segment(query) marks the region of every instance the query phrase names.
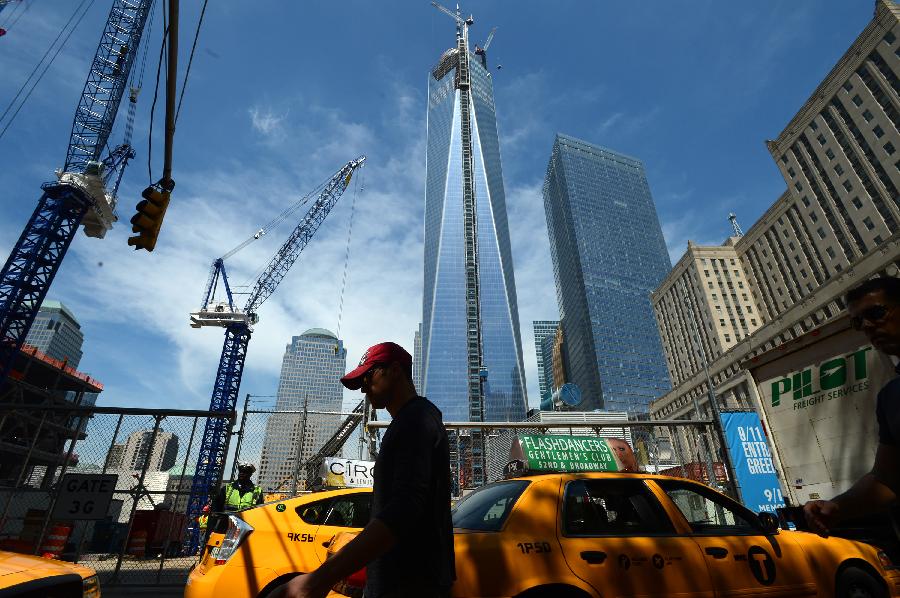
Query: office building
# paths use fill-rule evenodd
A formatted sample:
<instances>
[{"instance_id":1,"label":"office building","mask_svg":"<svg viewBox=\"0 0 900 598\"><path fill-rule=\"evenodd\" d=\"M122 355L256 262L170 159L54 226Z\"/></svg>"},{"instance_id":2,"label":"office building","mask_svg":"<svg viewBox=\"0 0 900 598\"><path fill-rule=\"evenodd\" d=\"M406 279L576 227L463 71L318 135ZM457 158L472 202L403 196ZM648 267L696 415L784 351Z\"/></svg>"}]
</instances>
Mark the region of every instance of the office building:
<instances>
[{"instance_id":1,"label":"office building","mask_svg":"<svg viewBox=\"0 0 900 598\"><path fill-rule=\"evenodd\" d=\"M27 337L25 342L52 358L64 361L73 368L77 368L82 357L83 334L79 323L72 312L61 302L49 300L45 300L42 304Z\"/></svg>"},{"instance_id":2,"label":"office building","mask_svg":"<svg viewBox=\"0 0 900 598\"><path fill-rule=\"evenodd\" d=\"M655 207L641 161L563 134L557 134L542 188L566 355L567 380L580 388L584 397L583 410L604 409L646 414L648 403L670 388L649 295L665 277L671 266Z\"/></svg>"},{"instance_id":3,"label":"office building","mask_svg":"<svg viewBox=\"0 0 900 598\"><path fill-rule=\"evenodd\" d=\"M267 491L274 491L296 475L299 489L306 487L304 462L312 457L333 434L342 420L341 415L343 388L338 379L346 372L346 349L333 332L320 328L313 328L293 337L284 354L277 393L275 412L267 422L259 469L259 484Z\"/></svg>"},{"instance_id":4,"label":"office building","mask_svg":"<svg viewBox=\"0 0 900 598\"><path fill-rule=\"evenodd\" d=\"M549 347L552 356L552 340L545 346L545 340L555 338L556 330L559 325L559 320L552 321L533 321L534 339L537 363L537 372L540 397L543 399L548 393L552 393L553 388L552 371L552 361L546 359L547 351Z\"/></svg>"},{"instance_id":5,"label":"office building","mask_svg":"<svg viewBox=\"0 0 900 598\"><path fill-rule=\"evenodd\" d=\"M179 440L176 434L159 429L154 438L152 429L134 431L129 435L121 452L121 460L116 468L135 471L141 471L146 467L147 471L164 471L174 467L178 452ZM111 454L118 451L112 450Z\"/></svg>"},{"instance_id":6,"label":"office building","mask_svg":"<svg viewBox=\"0 0 900 598\"><path fill-rule=\"evenodd\" d=\"M428 75L428 88L422 349L423 355L422 392L440 408L446 421L521 421L525 416L527 405L517 304L491 74L484 53L469 52L467 24L458 24L456 45L445 52Z\"/></svg>"},{"instance_id":7,"label":"office building","mask_svg":"<svg viewBox=\"0 0 900 598\"><path fill-rule=\"evenodd\" d=\"M420 323L414 335L414 346L412 370L413 380L416 390L421 394L423 390L422 383L422 324Z\"/></svg>"},{"instance_id":8,"label":"office building","mask_svg":"<svg viewBox=\"0 0 900 598\"><path fill-rule=\"evenodd\" d=\"M900 210L900 120L897 97L900 62L900 7L890 0L876 0L874 17L778 136L766 144L788 187L746 234L728 239L722 247L700 247L690 243L687 253L654 294L654 303L674 388L653 403L653 418L669 418L696 415L695 398L703 416L708 414L707 393L703 364L706 360L722 407L753 407L748 377L739 364L759 353L785 343L844 312L843 293L866 278L880 274L897 275ZM693 320L699 324L705 354L690 351L692 331L679 323ZM687 300L677 301L676 288Z\"/></svg>"}]
</instances>

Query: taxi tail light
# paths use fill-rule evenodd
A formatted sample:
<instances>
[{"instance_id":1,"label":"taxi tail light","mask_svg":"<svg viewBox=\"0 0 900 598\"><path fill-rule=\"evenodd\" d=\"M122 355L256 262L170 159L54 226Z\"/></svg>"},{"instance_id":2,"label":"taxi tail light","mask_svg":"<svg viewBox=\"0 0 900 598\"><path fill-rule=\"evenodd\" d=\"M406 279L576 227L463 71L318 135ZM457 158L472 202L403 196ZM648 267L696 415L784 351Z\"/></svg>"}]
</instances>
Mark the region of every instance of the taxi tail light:
<instances>
[{"instance_id":1,"label":"taxi tail light","mask_svg":"<svg viewBox=\"0 0 900 598\"><path fill-rule=\"evenodd\" d=\"M885 569L892 570L896 569L899 567L893 563L888 555L884 551L878 550L877 555L880 563Z\"/></svg>"},{"instance_id":2,"label":"taxi tail light","mask_svg":"<svg viewBox=\"0 0 900 598\"><path fill-rule=\"evenodd\" d=\"M251 526L235 515L228 515L228 529L216 553L215 560L215 565L221 565L226 563L237 550L241 543L253 530Z\"/></svg>"}]
</instances>

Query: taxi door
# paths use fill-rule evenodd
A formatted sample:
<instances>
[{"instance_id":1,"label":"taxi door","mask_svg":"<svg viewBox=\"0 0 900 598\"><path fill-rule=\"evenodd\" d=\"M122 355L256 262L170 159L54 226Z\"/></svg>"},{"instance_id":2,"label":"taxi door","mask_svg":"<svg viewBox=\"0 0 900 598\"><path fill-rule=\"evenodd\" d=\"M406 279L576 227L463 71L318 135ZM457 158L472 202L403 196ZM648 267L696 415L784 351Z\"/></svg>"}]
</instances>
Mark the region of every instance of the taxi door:
<instances>
[{"instance_id":1,"label":"taxi door","mask_svg":"<svg viewBox=\"0 0 900 598\"><path fill-rule=\"evenodd\" d=\"M679 535L656 496L641 479L573 477L564 484L558 536L566 561L573 573L596 589L603 596L640 596L645 598L677 595L682 598L714 598L714 589L706 570L703 554L691 537Z\"/></svg>"},{"instance_id":2,"label":"taxi door","mask_svg":"<svg viewBox=\"0 0 900 598\"><path fill-rule=\"evenodd\" d=\"M750 511L736 502L703 485L683 480L667 480L654 480L671 502L670 508L678 510L672 517L682 516L688 525L693 539L701 549L717 596L793 597L818 596L814 577L802 548L784 535L767 533L758 518Z\"/></svg>"},{"instance_id":3,"label":"taxi door","mask_svg":"<svg viewBox=\"0 0 900 598\"><path fill-rule=\"evenodd\" d=\"M328 548L338 533L344 532L359 531L369 522L371 513L372 493L368 492L339 495L331 501L324 519L316 530L313 549L320 562L324 562L327 557Z\"/></svg>"}]
</instances>

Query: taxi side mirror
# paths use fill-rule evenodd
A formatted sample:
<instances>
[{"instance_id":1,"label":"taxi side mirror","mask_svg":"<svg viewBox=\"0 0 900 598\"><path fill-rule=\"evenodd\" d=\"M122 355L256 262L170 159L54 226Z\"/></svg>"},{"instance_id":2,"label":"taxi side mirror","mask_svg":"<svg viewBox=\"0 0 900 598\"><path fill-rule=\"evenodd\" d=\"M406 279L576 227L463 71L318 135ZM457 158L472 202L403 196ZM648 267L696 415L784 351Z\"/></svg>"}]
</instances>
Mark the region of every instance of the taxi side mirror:
<instances>
[{"instance_id":1,"label":"taxi side mirror","mask_svg":"<svg viewBox=\"0 0 900 598\"><path fill-rule=\"evenodd\" d=\"M763 511L758 514L759 519L762 524L763 528L766 533L776 533L779 528L779 520L773 513Z\"/></svg>"}]
</instances>

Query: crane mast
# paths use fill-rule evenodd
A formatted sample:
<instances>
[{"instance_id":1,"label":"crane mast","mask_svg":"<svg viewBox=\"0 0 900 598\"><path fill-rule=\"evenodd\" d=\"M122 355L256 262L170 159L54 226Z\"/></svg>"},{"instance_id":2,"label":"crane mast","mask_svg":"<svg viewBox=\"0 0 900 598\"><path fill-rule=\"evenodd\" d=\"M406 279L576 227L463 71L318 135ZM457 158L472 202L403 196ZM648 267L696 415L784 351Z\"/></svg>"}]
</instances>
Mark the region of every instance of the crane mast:
<instances>
[{"instance_id":1,"label":"crane mast","mask_svg":"<svg viewBox=\"0 0 900 598\"><path fill-rule=\"evenodd\" d=\"M84 224L87 236L102 238L115 220L115 194L108 191L100 156L106 146L138 48L153 0L114 0L75 113L64 168L56 172L58 181L42 184L43 194L0 273L0 385L6 378L79 226ZM111 158L116 170L123 167L131 148Z\"/></svg>"},{"instance_id":2,"label":"crane mast","mask_svg":"<svg viewBox=\"0 0 900 598\"><path fill-rule=\"evenodd\" d=\"M252 332L251 326L258 321L257 311L264 301L272 295L348 186L353 174L365 162L366 156L361 156L347 164L331 177L316 200L270 261L254 285L243 310L236 309L222 258L215 260L200 311L191 314L191 327L216 326L225 328L225 340L217 372L210 404L210 411L223 412L233 411L236 405L248 346ZM224 418L209 417L206 422L187 509L188 521L196 521L212 490L218 483L227 455L228 423ZM195 554L199 545L199 528L193 526L188 529L182 548L188 554ZM228 304L213 304L213 297L219 278L224 283L228 296Z\"/></svg>"}]
</instances>

